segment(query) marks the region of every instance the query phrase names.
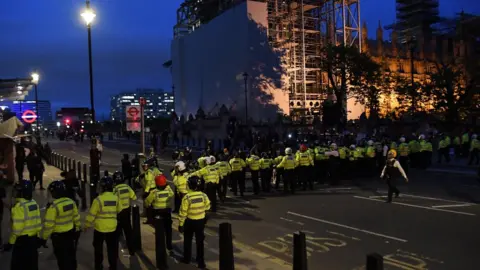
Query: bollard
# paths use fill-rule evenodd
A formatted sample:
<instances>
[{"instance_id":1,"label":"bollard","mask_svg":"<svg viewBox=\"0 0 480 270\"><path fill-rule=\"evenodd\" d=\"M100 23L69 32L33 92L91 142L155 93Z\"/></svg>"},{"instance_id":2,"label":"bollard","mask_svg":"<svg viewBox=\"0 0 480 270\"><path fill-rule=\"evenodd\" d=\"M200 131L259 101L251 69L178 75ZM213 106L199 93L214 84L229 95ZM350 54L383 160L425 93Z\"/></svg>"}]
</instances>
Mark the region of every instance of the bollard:
<instances>
[{"instance_id":1,"label":"bollard","mask_svg":"<svg viewBox=\"0 0 480 270\"><path fill-rule=\"evenodd\" d=\"M376 253L367 254L366 270L383 270L383 258L380 254Z\"/></svg>"},{"instance_id":2,"label":"bollard","mask_svg":"<svg viewBox=\"0 0 480 270\"><path fill-rule=\"evenodd\" d=\"M56 164L56 153L54 152L53 151L51 157L52 161L51 159L52 163L52 166L57 167Z\"/></svg>"},{"instance_id":3,"label":"bollard","mask_svg":"<svg viewBox=\"0 0 480 270\"><path fill-rule=\"evenodd\" d=\"M77 164L77 179L80 180L82 179L81 173L82 169L82 166L80 161L78 161Z\"/></svg>"},{"instance_id":4,"label":"bollard","mask_svg":"<svg viewBox=\"0 0 480 270\"><path fill-rule=\"evenodd\" d=\"M167 258L165 236L165 229L163 225L163 221L161 217L157 215L154 219L155 233L155 243L156 259L156 263L157 269L166 269L168 268L167 263Z\"/></svg>"},{"instance_id":5,"label":"bollard","mask_svg":"<svg viewBox=\"0 0 480 270\"><path fill-rule=\"evenodd\" d=\"M80 177L81 181L82 195L83 195L81 199L82 206L82 211L85 211L87 207L86 196L87 195L86 188L86 184L88 180L87 177L87 169L86 164L83 164L83 180L81 176ZM80 170L79 171L80 173Z\"/></svg>"},{"instance_id":6,"label":"bollard","mask_svg":"<svg viewBox=\"0 0 480 270\"><path fill-rule=\"evenodd\" d=\"M63 157L61 156L59 156L59 169L63 171Z\"/></svg>"},{"instance_id":7,"label":"bollard","mask_svg":"<svg viewBox=\"0 0 480 270\"><path fill-rule=\"evenodd\" d=\"M83 172L83 177L80 177L86 182L88 182L87 168L87 164L83 164L82 170Z\"/></svg>"},{"instance_id":8,"label":"bollard","mask_svg":"<svg viewBox=\"0 0 480 270\"><path fill-rule=\"evenodd\" d=\"M140 251L142 248L141 232L140 221L140 210L138 206L133 204L132 209L132 228L133 236L132 234L134 249L136 251Z\"/></svg>"},{"instance_id":9,"label":"bollard","mask_svg":"<svg viewBox=\"0 0 480 270\"><path fill-rule=\"evenodd\" d=\"M72 166L72 159L70 158L68 158L68 164L67 162L68 166L67 169L68 171L71 170Z\"/></svg>"},{"instance_id":10,"label":"bollard","mask_svg":"<svg viewBox=\"0 0 480 270\"><path fill-rule=\"evenodd\" d=\"M63 171L67 171L68 167L68 158L67 157L63 157L64 166Z\"/></svg>"},{"instance_id":11,"label":"bollard","mask_svg":"<svg viewBox=\"0 0 480 270\"><path fill-rule=\"evenodd\" d=\"M71 169L76 172L76 161L74 160L72 160L72 168Z\"/></svg>"},{"instance_id":12,"label":"bollard","mask_svg":"<svg viewBox=\"0 0 480 270\"><path fill-rule=\"evenodd\" d=\"M219 252L220 250L219 259L219 270L234 270L234 263L232 230L230 223L221 223L219 226Z\"/></svg>"},{"instance_id":13,"label":"bollard","mask_svg":"<svg viewBox=\"0 0 480 270\"><path fill-rule=\"evenodd\" d=\"M293 244L293 270L307 270L307 260L306 241L306 237L304 233L300 231L294 233Z\"/></svg>"}]
</instances>

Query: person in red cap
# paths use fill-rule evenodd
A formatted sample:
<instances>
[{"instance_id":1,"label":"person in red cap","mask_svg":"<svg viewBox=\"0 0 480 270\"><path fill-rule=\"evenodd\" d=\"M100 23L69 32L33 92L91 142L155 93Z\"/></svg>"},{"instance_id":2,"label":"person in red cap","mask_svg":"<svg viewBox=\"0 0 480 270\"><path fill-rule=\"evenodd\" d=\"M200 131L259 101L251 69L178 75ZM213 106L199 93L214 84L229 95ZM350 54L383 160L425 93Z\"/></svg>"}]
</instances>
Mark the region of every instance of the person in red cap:
<instances>
[{"instance_id":1,"label":"person in red cap","mask_svg":"<svg viewBox=\"0 0 480 270\"><path fill-rule=\"evenodd\" d=\"M165 229L166 246L170 254L173 252L172 241L172 221L171 214L172 204L172 200L174 196L174 192L167 183L167 178L162 174L155 177L156 189L152 190L148 196L145 201L146 206L153 208L153 216L161 218L155 218L153 222L161 222Z\"/></svg>"}]
</instances>

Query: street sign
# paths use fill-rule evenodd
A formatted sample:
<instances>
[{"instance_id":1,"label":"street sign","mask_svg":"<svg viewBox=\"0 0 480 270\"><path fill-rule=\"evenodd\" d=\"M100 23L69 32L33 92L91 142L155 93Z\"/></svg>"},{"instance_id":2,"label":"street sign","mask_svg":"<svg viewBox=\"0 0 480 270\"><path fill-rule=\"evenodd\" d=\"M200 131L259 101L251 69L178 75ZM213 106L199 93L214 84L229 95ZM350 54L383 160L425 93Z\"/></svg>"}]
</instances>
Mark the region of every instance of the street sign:
<instances>
[{"instance_id":1,"label":"street sign","mask_svg":"<svg viewBox=\"0 0 480 270\"><path fill-rule=\"evenodd\" d=\"M126 127L127 131L141 132L141 110L140 106L126 106Z\"/></svg>"},{"instance_id":2,"label":"street sign","mask_svg":"<svg viewBox=\"0 0 480 270\"><path fill-rule=\"evenodd\" d=\"M25 110L22 115L21 117L25 123L31 124L35 122L37 118L37 116L34 111L30 110Z\"/></svg>"}]
</instances>

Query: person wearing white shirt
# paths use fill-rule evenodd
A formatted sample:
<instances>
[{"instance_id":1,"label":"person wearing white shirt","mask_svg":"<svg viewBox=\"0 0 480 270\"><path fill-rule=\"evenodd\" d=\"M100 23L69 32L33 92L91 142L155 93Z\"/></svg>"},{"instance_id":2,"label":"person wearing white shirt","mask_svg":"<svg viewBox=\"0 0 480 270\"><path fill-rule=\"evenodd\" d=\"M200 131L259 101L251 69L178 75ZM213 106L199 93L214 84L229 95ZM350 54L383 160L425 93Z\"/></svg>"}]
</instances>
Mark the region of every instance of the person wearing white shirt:
<instances>
[{"instance_id":1,"label":"person wearing white shirt","mask_svg":"<svg viewBox=\"0 0 480 270\"><path fill-rule=\"evenodd\" d=\"M392 203L392 196L394 192L397 198L400 192L396 186L396 178L398 178L399 173L405 180L408 184L408 178L398 160L395 159L397 154L395 150L390 150L387 154L387 161L385 166L383 169L380 177L386 180L388 187L388 192L387 203Z\"/></svg>"}]
</instances>

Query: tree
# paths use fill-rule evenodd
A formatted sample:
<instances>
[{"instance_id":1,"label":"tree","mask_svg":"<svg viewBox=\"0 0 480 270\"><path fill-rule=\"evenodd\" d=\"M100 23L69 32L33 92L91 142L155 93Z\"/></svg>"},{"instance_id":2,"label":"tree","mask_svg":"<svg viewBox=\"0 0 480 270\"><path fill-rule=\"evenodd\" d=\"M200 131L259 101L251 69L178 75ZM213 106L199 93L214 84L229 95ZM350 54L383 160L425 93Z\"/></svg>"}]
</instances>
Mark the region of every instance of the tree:
<instances>
[{"instance_id":1,"label":"tree","mask_svg":"<svg viewBox=\"0 0 480 270\"><path fill-rule=\"evenodd\" d=\"M371 59L366 55L359 52L358 48L351 46L336 46L330 45L324 47L322 51L321 66L327 73L329 84L329 90L336 96L336 107L339 111L339 127L343 128L345 125L347 117L346 108L346 102L351 90L356 89L362 85L362 81L370 75L366 74L371 71L364 69L373 67Z\"/></svg>"},{"instance_id":2,"label":"tree","mask_svg":"<svg viewBox=\"0 0 480 270\"><path fill-rule=\"evenodd\" d=\"M420 111L427 112L431 109L428 105L432 103L432 98L431 87L425 82L414 82L412 86L411 80L398 74L393 77L392 82L392 86L394 87L397 101L398 101L398 111L400 114L404 114L408 112L414 114ZM415 106L411 106L413 102L415 102ZM412 108L415 108L415 112L412 111Z\"/></svg>"}]
</instances>

